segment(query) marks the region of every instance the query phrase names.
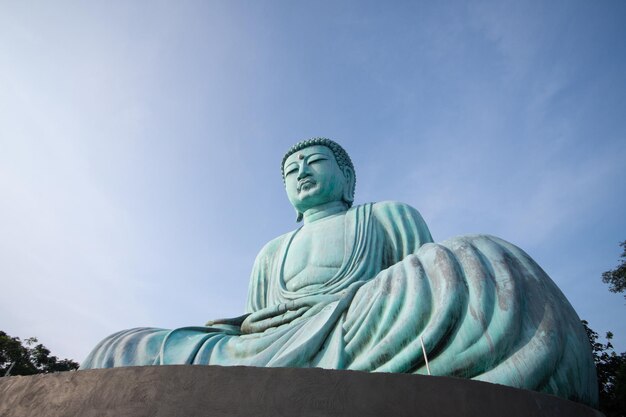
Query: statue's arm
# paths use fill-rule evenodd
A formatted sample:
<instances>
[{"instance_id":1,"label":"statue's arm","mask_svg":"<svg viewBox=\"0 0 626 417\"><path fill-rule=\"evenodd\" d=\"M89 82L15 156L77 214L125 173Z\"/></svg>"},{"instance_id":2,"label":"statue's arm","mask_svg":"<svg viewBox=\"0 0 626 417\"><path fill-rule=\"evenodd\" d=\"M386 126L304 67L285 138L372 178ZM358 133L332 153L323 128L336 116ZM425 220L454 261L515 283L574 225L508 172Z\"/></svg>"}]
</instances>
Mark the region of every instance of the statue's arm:
<instances>
[{"instance_id":1,"label":"statue's arm","mask_svg":"<svg viewBox=\"0 0 626 417\"><path fill-rule=\"evenodd\" d=\"M433 242L430 232L425 222L420 214L415 208L403 203L392 201L385 201L374 204L372 213L379 226L383 230L385 237L385 256L387 265L392 265L400 261L411 254L415 253L423 244Z\"/></svg>"},{"instance_id":2,"label":"statue's arm","mask_svg":"<svg viewBox=\"0 0 626 417\"><path fill-rule=\"evenodd\" d=\"M283 235L267 243L261 250L255 259L250 278L246 310L247 314L257 311L266 307L268 302L267 297L271 274L272 269L278 255L278 251L286 235Z\"/></svg>"},{"instance_id":3,"label":"statue's arm","mask_svg":"<svg viewBox=\"0 0 626 417\"><path fill-rule=\"evenodd\" d=\"M252 271L249 286L246 314L232 318L225 318L210 320L204 325L207 326L235 332L240 331L241 326L251 313L258 311L266 307L267 303L267 292L272 265L283 237L282 236L271 241L262 248L255 260Z\"/></svg>"}]
</instances>

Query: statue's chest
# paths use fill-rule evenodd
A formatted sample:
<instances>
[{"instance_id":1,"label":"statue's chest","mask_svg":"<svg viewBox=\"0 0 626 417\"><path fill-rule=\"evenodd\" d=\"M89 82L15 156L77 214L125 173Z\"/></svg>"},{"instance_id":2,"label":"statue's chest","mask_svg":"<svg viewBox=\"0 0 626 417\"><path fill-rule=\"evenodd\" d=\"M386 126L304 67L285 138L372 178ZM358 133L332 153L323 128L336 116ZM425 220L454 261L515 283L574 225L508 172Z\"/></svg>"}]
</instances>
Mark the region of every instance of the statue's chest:
<instances>
[{"instance_id":1,"label":"statue's chest","mask_svg":"<svg viewBox=\"0 0 626 417\"><path fill-rule=\"evenodd\" d=\"M309 285L321 284L334 276L342 264L345 250L345 231L344 222L345 216L341 215L328 219L323 219L305 226L296 233L289 247L283 270L283 278L289 290L294 291Z\"/></svg>"}]
</instances>

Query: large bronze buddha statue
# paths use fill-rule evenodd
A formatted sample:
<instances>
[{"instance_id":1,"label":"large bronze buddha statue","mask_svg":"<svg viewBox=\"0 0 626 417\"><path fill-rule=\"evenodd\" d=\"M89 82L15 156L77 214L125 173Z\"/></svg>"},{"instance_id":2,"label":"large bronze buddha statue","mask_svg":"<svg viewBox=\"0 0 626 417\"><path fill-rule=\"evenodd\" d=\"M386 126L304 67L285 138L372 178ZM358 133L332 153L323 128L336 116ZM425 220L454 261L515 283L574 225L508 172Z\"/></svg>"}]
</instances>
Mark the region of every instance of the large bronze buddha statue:
<instances>
[{"instance_id":1,"label":"large bronze buddha statue","mask_svg":"<svg viewBox=\"0 0 626 417\"><path fill-rule=\"evenodd\" d=\"M413 207L397 202L370 203L352 207L355 185L355 170L345 149L329 139L317 138L298 143L284 156L281 167L288 198L304 225L267 243L257 257L251 275L246 316L212 321L203 326L174 329L137 328L116 333L103 340L83 362L81 369L141 365L181 364L238 365L270 367L317 367L377 372L426 373L425 355L433 375L457 376L549 393L593 405L597 402L596 374L586 333L571 305L545 272L521 249L496 237L485 235L460 236L435 244L422 217Z\"/></svg>"}]
</instances>

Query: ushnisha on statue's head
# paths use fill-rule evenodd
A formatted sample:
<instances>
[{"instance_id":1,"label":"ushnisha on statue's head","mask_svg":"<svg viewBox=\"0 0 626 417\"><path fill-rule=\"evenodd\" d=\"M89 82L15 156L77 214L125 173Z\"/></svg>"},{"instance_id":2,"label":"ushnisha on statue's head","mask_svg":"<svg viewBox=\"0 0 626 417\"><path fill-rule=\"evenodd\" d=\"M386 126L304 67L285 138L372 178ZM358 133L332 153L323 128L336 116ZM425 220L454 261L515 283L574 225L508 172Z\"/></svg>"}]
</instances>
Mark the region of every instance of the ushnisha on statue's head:
<instances>
[{"instance_id":1,"label":"ushnisha on statue's head","mask_svg":"<svg viewBox=\"0 0 626 417\"><path fill-rule=\"evenodd\" d=\"M340 204L344 205L346 210L353 205L356 180L354 167L348 154L338 143L326 138L314 138L299 142L290 148L282 159L281 170L288 198L297 213L297 222L301 221L307 210Z\"/></svg>"}]
</instances>

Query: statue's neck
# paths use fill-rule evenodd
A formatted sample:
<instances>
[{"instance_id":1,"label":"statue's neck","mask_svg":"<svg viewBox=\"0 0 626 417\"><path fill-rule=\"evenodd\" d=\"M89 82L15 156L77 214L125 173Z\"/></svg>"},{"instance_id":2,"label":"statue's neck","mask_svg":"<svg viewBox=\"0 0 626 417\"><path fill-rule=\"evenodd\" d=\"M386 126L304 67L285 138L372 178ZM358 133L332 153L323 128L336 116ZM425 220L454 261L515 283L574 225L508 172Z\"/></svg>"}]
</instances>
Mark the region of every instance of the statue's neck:
<instances>
[{"instance_id":1,"label":"statue's neck","mask_svg":"<svg viewBox=\"0 0 626 417\"><path fill-rule=\"evenodd\" d=\"M348 209L347 205L342 201L335 201L314 207L306 211L303 216L304 224L306 225L313 222L330 216L339 213L347 211Z\"/></svg>"}]
</instances>

